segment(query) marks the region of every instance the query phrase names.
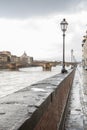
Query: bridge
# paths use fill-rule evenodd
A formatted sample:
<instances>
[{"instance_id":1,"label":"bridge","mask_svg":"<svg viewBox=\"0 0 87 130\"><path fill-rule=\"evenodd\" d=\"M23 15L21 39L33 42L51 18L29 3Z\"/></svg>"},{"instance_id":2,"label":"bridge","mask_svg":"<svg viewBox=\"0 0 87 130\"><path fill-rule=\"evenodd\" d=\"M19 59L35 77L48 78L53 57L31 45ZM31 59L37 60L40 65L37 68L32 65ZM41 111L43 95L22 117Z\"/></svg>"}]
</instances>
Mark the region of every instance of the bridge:
<instances>
[{"instance_id":1,"label":"bridge","mask_svg":"<svg viewBox=\"0 0 87 130\"><path fill-rule=\"evenodd\" d=\"M16 62L11 62L7 64L7 67L12 70L16 70L23 67L36 66L34 67L38 66L41 66L43 69L43 71L51 71L52 67L59 65L62 65L62 62L60 61L34 61L30 64L18 62L14 63ZM77 65L78 64L80 63L76 62L65 62L66 67L67 66L71 66L70 65L73 67Z\"/></svg>"},{"instance_id":2,"label":"bridge","mask_svg":"<svg viewBox=\"0 0 87 130\"><path fill-rule=\"evenodd\" d=\"M27 63L17 62L9 62L11 63L7 63L7 68L11 69L12 70L18 70L20 68L31 66Z\"/></svg>"},{"instance_id":3,"label":"bridge","mask_svg":"<svg viewBox=\"0 0 87 130\"><path fill-rule=\"evenodd\" d=\"M51 68L58 65L62 65L62 61L34 61L32 64L32 66L41 66L43 69L43 71L51 71ZM71 67L77 66L78 63L79 65L79 62L65 62L65 65L68 66L73 66Z\"/></svg>"}]
</instances>

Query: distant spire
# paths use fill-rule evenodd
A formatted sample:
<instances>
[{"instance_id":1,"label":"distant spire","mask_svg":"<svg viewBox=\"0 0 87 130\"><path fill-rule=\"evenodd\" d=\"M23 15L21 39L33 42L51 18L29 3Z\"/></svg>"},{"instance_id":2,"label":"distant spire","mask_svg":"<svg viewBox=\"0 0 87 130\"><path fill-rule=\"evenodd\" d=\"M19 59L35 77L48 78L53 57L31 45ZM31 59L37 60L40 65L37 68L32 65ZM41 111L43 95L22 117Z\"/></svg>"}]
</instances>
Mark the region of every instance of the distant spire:
<instances>
[{"instance_id":1,"label":"distant spire","mask_svg":"<svg viewBox=\"0 0 87 130\"><path fill-rule=\"evenodd\" d=\"M24 50L24 55L27 56L27 54Z\"/></svg>"},{"instance_id":2,"label":"distant spire","mask_svg":"<svg viewBox=\"0 0 87 130\"><path fill-rule=\"evenodd\" d=\"M73 49L71 49L71 62L73 62Z\"/></svg>"}]
</instances>

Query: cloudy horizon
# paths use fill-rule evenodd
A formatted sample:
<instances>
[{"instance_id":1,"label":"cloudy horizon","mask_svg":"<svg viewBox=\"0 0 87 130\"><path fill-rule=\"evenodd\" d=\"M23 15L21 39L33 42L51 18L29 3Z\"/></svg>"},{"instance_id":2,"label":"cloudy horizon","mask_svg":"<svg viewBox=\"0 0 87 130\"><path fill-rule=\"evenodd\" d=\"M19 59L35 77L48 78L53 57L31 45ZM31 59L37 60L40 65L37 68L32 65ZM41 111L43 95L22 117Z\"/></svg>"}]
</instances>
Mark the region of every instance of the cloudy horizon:
<instances>
[{"instance_id":1,"label":"cloudy horizon","mask_svg":"<svg viewBox=\"0 0 87 130\"><path fill-rule=\"evenodd\" d=\"M2 1L0 0L0 45L1 43L0 51L7 50L7 51L11 51L12 54L17 55L22 55L24 51L35 59L45 59L62 60L62 32L60 27L60 23L64 17L67 21L69 23L68 28L66 32L66 52L66 60L70 60L71 58L71 49L73 49L76 60L81 60L82 52L81 47L83 35L85 35L85 34L87 27L87 22L86 18L87 12L86 6L87 2L86 0L74 0L76 1L70 0L65 1L63 0L43 0L45 1L39 0L31 0L33 1L27 0L14 0L16 1L10 0L4 0Z\"/></svg>"}]
</instances>

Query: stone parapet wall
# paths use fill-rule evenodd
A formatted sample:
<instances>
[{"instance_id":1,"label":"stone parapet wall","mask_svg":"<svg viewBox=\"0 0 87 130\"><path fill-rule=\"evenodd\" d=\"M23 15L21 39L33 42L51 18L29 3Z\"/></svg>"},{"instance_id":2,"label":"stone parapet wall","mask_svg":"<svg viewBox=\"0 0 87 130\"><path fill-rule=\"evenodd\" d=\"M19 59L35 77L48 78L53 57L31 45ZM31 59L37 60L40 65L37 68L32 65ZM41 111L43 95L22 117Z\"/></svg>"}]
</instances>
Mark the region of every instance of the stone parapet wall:
<instances>
[{"instance_id":1,"label":"stone parapet wall","mask_svg":"<svg viewBox=\"0 0 87 130\"><path fill-rule=\"evenodd\" d=\"M72 85L75 72L75 69L71 70L68 73L64 74L58 74L54 76L44 80L32 85L25 88L12 94L7 96L0 99L0 130L57 130L61 129L62 120L64 115L65 110L70 90Z\"/></svg>"},{"instance_id":2,"label":"stone parapet wall","mask_svg":"<svg viewBox=\"0 0 87 130\"><path fill-rule=\"evenodd\" d=\"M50 100L49 104L45 110L45 111L39 122L34 129L35 130L62 130L62 127L63 123L62 123L64 116L67 103L67 101L69 94L72 84L74 76L74 71L68 75L58 86L51 94L50 96Z\"/></svg>"}]
</instances>

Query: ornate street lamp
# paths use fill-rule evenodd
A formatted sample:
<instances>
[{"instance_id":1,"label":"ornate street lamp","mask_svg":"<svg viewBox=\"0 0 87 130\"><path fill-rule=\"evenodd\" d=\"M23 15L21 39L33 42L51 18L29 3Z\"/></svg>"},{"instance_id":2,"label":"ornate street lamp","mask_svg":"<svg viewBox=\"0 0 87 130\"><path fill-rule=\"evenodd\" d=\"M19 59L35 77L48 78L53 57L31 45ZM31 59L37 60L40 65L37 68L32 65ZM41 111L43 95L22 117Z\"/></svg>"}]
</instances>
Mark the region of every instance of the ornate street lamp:
<instances>
[{"instance_id":1,"label":"ornate street lamp","mask_svg":"<svg viewBox=\"0 0 87 130\"><path fill-rule=\"evenodd\" d=\"M68 22L67 24L66 19L62 19L64 20L59 24L61 25L61 29L63 32L63 63L61 73L66 73L67 71L65 68L65 31L67 30Z\"/></svg>"}]
</instances>

